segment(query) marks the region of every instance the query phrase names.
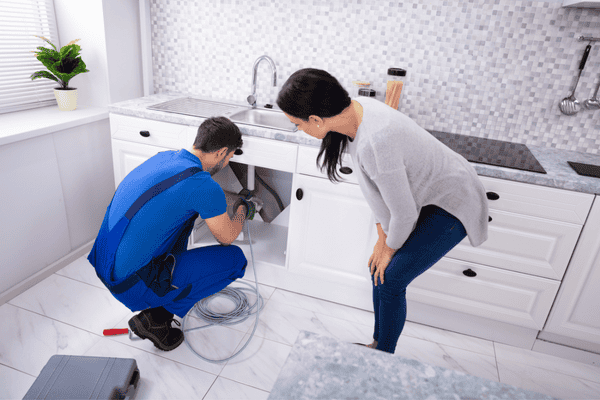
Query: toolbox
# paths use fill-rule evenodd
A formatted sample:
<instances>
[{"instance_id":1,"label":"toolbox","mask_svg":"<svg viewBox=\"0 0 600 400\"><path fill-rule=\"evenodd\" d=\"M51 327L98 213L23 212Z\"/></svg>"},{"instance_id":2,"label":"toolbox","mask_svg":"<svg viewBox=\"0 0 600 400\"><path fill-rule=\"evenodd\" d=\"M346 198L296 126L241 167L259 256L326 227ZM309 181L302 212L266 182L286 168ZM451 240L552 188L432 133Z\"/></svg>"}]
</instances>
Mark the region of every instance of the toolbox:
<instances>
[{"instance_id":1,"label":"toolbox","mask_svg":"<svg viewBox=\"0 0 600 400\"><path fill-rule=\"evenodd\" d=\"M102 357L59 355L54 355L49 360L40 373L36 380L26 394L23 400L36 399L59 399L63 400L86 399L115 399L132 400L137 390L140 377L139 370L135 359Z\"/></svg>"}]
</instances>

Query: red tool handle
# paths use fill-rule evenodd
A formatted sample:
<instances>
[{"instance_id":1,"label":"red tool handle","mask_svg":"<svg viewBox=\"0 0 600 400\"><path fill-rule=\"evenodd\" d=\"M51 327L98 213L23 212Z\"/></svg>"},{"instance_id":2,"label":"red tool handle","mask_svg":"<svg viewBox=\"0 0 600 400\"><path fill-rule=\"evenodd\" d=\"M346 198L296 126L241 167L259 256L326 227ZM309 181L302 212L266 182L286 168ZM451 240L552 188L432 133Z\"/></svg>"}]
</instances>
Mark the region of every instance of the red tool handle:
<instances>
[{"instance_id":1,"label":"red tool handle","mask_svg":"<svg viewBox=\"0 0 600 400\"><path fill-rule=\"evenodd\" d=\"M103 331L103 335L105 336L118 335L122 334L126 334L130 331L126 328L122 329L106 329Z\"/></svg>"}]
</instances>

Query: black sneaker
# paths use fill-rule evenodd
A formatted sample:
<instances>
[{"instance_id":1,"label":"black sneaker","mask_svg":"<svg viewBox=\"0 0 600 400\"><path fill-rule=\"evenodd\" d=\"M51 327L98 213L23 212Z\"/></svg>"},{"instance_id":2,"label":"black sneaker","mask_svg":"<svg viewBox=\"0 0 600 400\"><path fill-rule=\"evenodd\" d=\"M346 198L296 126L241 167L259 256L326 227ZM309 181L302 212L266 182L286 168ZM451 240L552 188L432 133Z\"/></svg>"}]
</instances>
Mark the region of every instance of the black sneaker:
<instances>
[{"instance_id":1,"label":"black sneaker","mask_svg":"<svg viewBox=\"0 0 600 400\"><path fill-rule=\"evenodd\" d=\"M172 318L160 324L153 321L151 314L143 311L129 320L128 324L133 333L143 339L148 339L158 348L164 351L170 351L175 349L183 342L184 338L183 332L180 329L171 327L171 323L175 322L178 326L182 325L178 321Z\"/></svg>"}]
</instances>

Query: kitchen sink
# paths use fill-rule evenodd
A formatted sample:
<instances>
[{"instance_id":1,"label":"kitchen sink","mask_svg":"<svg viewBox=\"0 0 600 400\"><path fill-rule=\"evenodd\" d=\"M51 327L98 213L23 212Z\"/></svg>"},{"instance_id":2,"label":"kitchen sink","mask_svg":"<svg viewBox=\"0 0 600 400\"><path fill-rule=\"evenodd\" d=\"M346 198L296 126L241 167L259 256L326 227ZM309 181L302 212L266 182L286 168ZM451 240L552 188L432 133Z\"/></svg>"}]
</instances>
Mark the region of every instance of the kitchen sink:
<instances>
[{"instance_id":1,"label":"kitchen sink","mask_svg":"<svg viewBox=\"0 0 600 400\"><path fill-rule=\"evenodd\" d=\"M253 108L227 103L198 99L187 97L172 100L147 107L149 109L172 113L187 115L206 118L216 116L223 116L228 118L235 123L238 123L275 129L293 132L297 131L297 127L280 111L263 108Z\"/></svg>"},{"instance_id":2,"label":"kitchen sink","mask_svg":"<svg viewBox=\"0 0 600 400\"><path fill-rule=\"evenodd\" d=\"M233 122L252 125L288 131L297 131L297 127L287 118L283 112L268 109L258 108L248 108L232 113L228 118Z\"/></svg>"}]
</instances>

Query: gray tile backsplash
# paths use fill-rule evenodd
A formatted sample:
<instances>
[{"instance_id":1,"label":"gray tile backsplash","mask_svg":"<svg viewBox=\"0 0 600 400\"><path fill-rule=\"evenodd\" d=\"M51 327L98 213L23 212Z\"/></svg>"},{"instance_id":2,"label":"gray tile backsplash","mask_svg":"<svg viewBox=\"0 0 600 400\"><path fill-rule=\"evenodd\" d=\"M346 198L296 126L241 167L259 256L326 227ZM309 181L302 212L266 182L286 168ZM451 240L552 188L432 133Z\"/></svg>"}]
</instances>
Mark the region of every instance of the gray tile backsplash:
<instances>
[{"instance_id":1,"label":"gray tile backsplash","mask_svg":"<svg viewBox=\"0 0 600 400\"><path fill-rule=\"evenodd\" d=\"M258 104L274 103L278 92L289 75L300 68L312 67L328 70L350 91L354 80L369 80L383 102L385 95L388 67L400 67L408 71L399 109L427 129L590 153L600 154L600 111L583 110L573 117L561 114L557 104L571 92L586 43L577 41L579 35L600 37L600 10L563 8L560 1L469 0L428 1L336 0L329 1L301 0L261 1L257 0L151 0L154 93L173 91L243 101L250 93L252 65L257 57L267 53L277 65L278 85L272 88L267 63L260 64L257 88ZM581 102L591 96L600 77L600 42L594 44L575 95Z\"/></svg>"}]
</instances>

